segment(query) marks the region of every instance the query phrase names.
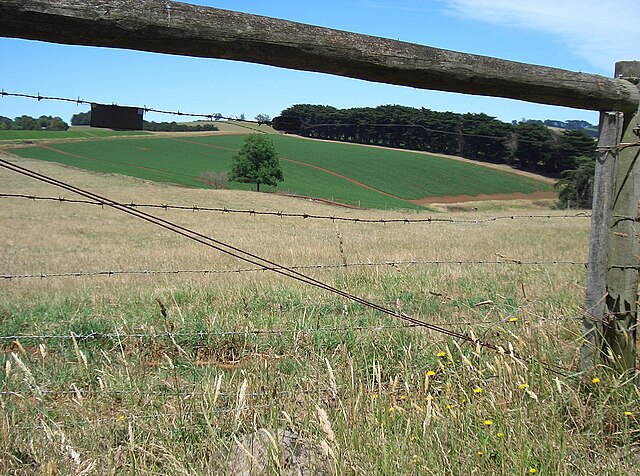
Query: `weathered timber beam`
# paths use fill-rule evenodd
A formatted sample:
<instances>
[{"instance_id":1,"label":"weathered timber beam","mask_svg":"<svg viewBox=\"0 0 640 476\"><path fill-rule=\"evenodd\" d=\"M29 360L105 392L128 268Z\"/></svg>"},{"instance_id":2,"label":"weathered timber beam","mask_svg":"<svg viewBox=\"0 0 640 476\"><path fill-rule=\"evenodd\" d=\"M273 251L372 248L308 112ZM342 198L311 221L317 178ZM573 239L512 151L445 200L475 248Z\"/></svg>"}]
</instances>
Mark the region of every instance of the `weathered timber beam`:
<instances>
[{"instance_id":1,"label":"weathered timber beam","mask_svg":"<svg viewBox=\"0 0 640 476\"><path fill-rule=\"evenodd\" d=\"M160 0L0 0L0 36L11 37L59 43L122 48L171 54L244 61L300 70L320 72L378 82L445 91L516 99L545 104L558 105L593 110L636 111L640 100L638 89L626 80L564 70L433 48L414 44L231 11Z\"/></svg>"}]
</instances>

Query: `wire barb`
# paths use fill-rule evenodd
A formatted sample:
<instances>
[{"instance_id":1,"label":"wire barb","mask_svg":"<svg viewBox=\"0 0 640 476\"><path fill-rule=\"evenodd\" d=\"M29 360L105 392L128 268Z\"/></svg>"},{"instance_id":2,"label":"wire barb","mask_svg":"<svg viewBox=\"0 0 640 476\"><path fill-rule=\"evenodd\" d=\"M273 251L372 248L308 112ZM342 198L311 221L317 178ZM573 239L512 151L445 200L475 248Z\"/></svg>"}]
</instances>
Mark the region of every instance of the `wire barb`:
<instances>
[{"instance_id":1,"label":"wire barb","mask_svg":"<svg viewBox=\"0 0 640 476\"><path fill-rule=\"evenodd\" d=\"M1 96L17 97L21 98L32 99L39 101L45 100L50 101L57 101L74 103L77 105L102 105L103 103L81 99L80 96L74 99L70 98L40 95L39 91L36 95L31 94L7 92L2 89ZM220 120L222 119L231 121L232 120L238 120L230 116L225 116L218 113L214 114L191 113L187 113L179 111L174 111L151 108L146 106L141 107L137 106L126 106L129 107L135 107L142 110L146 113L152 112L159 114L180 116L199 117L211 120L215 119ZM250 120L244 120L244 122L260 124L258 121ZM118 104L112 101L111 105L118 106Z\"/></svg>"},{"instance_id":2,"label":"wire barb","mask_svg":"<svg viewBox=\"0 0 640 476\"><path fill-rule=\"evenodd\" d=\"M282 218L296 218L347 222L369 224L408 224L429 223L456 224L470 224L474 225L504 220L529 219L556 219L591 218L590 214L583 212L573 214L551 215L547 214L515 215L497 216L484 218L466 219L429 217L412 219L408 218L389 218L373 219L332 216L314 215L306 213L294 213L279 211L274 212L237 209L230 209L226 207L210 207L199 205L195 205L145 204L131 202L127 204L117 203L121 205L136 208L155 208L167 210L200 211L205 211L235 214L246 214L252 216L274 216ZM106 205L103 201L40 196L28 194L0 193L0 198L25 198L35 201L54 201L79 204Z\"/></svg>"}]
</instances>

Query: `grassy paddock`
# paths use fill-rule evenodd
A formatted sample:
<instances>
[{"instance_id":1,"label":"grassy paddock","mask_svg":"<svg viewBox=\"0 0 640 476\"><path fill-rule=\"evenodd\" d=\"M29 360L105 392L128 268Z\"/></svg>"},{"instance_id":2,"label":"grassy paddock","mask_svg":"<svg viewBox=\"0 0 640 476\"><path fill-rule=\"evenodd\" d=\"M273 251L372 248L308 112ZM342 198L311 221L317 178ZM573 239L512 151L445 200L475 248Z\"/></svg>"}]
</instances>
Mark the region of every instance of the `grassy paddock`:
<instances>
[{"instance_id":1,"label":"grassy paddock","mask_svg":"<svg viewBox=\"0 0 640 476\"><path fill-rule=\"evenodd\" d=\"M0 472L7 474L76 474L93 467L87 474L225 474L225 449L259 428L286 429L312 441L324 442L339 474L637 474L639 393L610 373L598 370L596 383L581 383L567 375L556 375L540 362L574 369L579 345L579 317L584 291L584 267L576 265L456 264L355 266L349 264L395 260L458 260L585 261L589 226L587 218L505 220L473 224L419 224L379 225L194 212L160 211L158 215L286 265L344 264L348 267L308 270L315 278L427 321L494 342L535 359L527 362L460 343L428 330L401 327L402 323L318 290L266 272L144 275L0 280L0 336L50 335L61 338L1 340L0 399L3 415L0 427ZM232 270L249 266L113 211L94 206L2 199L0 272L5 275L114 270ZM101 176L45 162L19 159L20 163L124 202L156 202L360 217L414 217L422 215L342 210L266 194L186 189L114 176ZM57 190L0 170L3 192L69 196ZM492 212L439 214L456 218L483 218ZM285 473L275 454L270 461L269 474Z\"/></svg>"},{"instance_id":2,"label":"grassy paddock","mask_svg":"<svg viewBox=\"0 0 640 476\"><path fill-rule=\"evenodd\" d=\"M285 180L276 187L263 187L265 191L278 191L321 198L373 208L388 209L415 209L419 207L408 201L428 197L466 194L470 195L519 192L526 193L553 190L551 185L526 177L476 164L412 152L308 140L280 135L271 135L280 155ZM232 157L239 149L245 137L241 135L199 135L115 140L72 142L49 146L16 148L11 151L24 157L57 162L95 171L118 173L156 181L203 188L209 187L204 179L207 174L223 174L231 169ZM230 188L248 190L255 188L254 184L227 183Z\"/></svg>"}]
</instances>

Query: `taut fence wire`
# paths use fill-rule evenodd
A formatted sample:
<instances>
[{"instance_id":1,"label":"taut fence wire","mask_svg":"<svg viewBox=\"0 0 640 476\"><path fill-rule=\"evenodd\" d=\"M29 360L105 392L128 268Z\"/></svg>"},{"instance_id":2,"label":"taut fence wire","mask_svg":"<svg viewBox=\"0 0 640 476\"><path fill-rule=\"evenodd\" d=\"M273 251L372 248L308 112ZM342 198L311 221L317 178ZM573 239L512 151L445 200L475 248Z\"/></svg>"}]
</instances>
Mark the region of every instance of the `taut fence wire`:
<instances>
[{"instance_id":1,"label":"taut fence wire","mask_svg":"<svg viewBox=\"0 0 640 476\"><path fill-rule=\"evenodd\" d=\"M341 269L356 267L390 267L426 265L447 265L514 266L551 266L560 265L585 267L588 263L580 261L560 260L523 260L512 258L498 260L441 259L427 260L396 260L373 262L353 262L333 264L292 265L284 267L237 268L233 269L228 268L218 269L177 269L155 270L144 269L134 270L110 270L63 272L45 272L26 274L13 274L0 272L0 279L8 280L31 279L69 278L98 277L109 277L133 275L145 275L150 276L159 275L198 274L233 274L272 271L276 269L306 270ZM624 268L634 268L626 265Z\"/></svg>"},{"instance_id":2,"label":"taut fence wire","mask_svg":"<svg viewBox=\"0 0 640 476\"><path fill-rule=\"evenodd\" d=\"M373 219L327 215L319 215L304 213L296 213L280 211L263 211L244 209L235 209L224 207L211 207L204 205L183 205L131 203L117 202L122 206L134 208L145 208L199 212L212 212L247 215L252 216L273 216L283 218L299 218L313 220L327 220L335 222L345 222L371 224L405 224L428 223L475 224L480 224L499 221L535 219L565 219L588 218L592 217L589 213L583 212L572 214L531 214L527 215L517 214L479 218L460 219L429 216L424 218L387 218ZM36 201L48 201L64 203L95 205L103 207L109 204L98 200L78 199L73 199L62 197L41 196L32 194L0 193L0 198L5 199L15 198Z\"/></svg>"},{"instance_id":3,"label":"taut fence wire","mask_svg":"<svg viewBox=\"0 0 640 476\"><path fill-rule=\"evenodd\" d=\"M322 123L318 124L301 122L301 130L311 130L326 127L379 127L419 129L429 133L486 139L498 141L509 141L514 138L509 135L491 135L466 132L461 130L451 131L427 127L421 124L361 122L353 123ZM142 110L146 113L154 113L167 115L202 118L212 122L221 120L230 121L238 121L260 125L264 123L270 124L269 120L266 122L254 120L240 119L236 116L226 115L219 113L192 113L153 108L145 106L123 106L127 107L134 107ZM106 104L101 102L82 99L80 97L74 98L41 95L40 93L34 94L7 92L3 88L0 92L0 98L7 97L13 97L43 101L58 101L72 103L79 105ZM531 144L544 144L544 141L534 139L518 138L519 142ZM120 106L117 102L112 102L107 105ZM627 146L637 146L639 144L627 144Z\"/></svg>"},{"instance_id":4,"label":"taut fence wire","mask_svg":"<svg viewBox=\"0 0 640 476\"><path fill-rule=\"evenodd\" d=\"M107 104L96 101L85 100L80 98L70 98L51 96L40 95L39 93L35 95L31 94L7 92L3 90L0 91L0 97L16 97L29 99L33 99L39 101L56 101L74 103L78 105ZM199 117L211 121L224 119L225 120L235 121L239 120L237 117L225 116L219 113L210 113L206 114L200 113L190 113L178 111L171 111L162 109L158 109L145 106L126 106L129 107L135 107L142 110L146 113L150 112L154 113L179 116L194 117ZM258 124L260 122L243 119L243 122L255 123ZM110 103L107 105L120 106L115 103Z\"/></svg>"}]
</instances>

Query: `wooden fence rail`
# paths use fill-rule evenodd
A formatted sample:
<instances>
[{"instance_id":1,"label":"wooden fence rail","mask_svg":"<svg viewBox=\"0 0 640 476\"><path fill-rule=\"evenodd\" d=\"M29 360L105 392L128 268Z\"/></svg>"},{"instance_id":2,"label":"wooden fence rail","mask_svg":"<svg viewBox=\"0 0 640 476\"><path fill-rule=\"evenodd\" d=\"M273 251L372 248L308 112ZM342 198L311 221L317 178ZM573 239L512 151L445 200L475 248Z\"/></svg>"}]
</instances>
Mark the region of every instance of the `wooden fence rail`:
<instances>
[{"instance_id":1,"label":"wooden fence rail","mask_svg":"<svg viewBox=\"0 0 640 476\"><path fill-rule=\"evenodd\" d=\"M539 103L595 110L636 111L640 102L639 90L628 81L463 53L248 14L161 0L0 0L0 35L4 36L61 43L123 48L173 54L244 61L294 69L327 73L372 81L453 92L518 99Z\"/></svg>"}]
</instances>

